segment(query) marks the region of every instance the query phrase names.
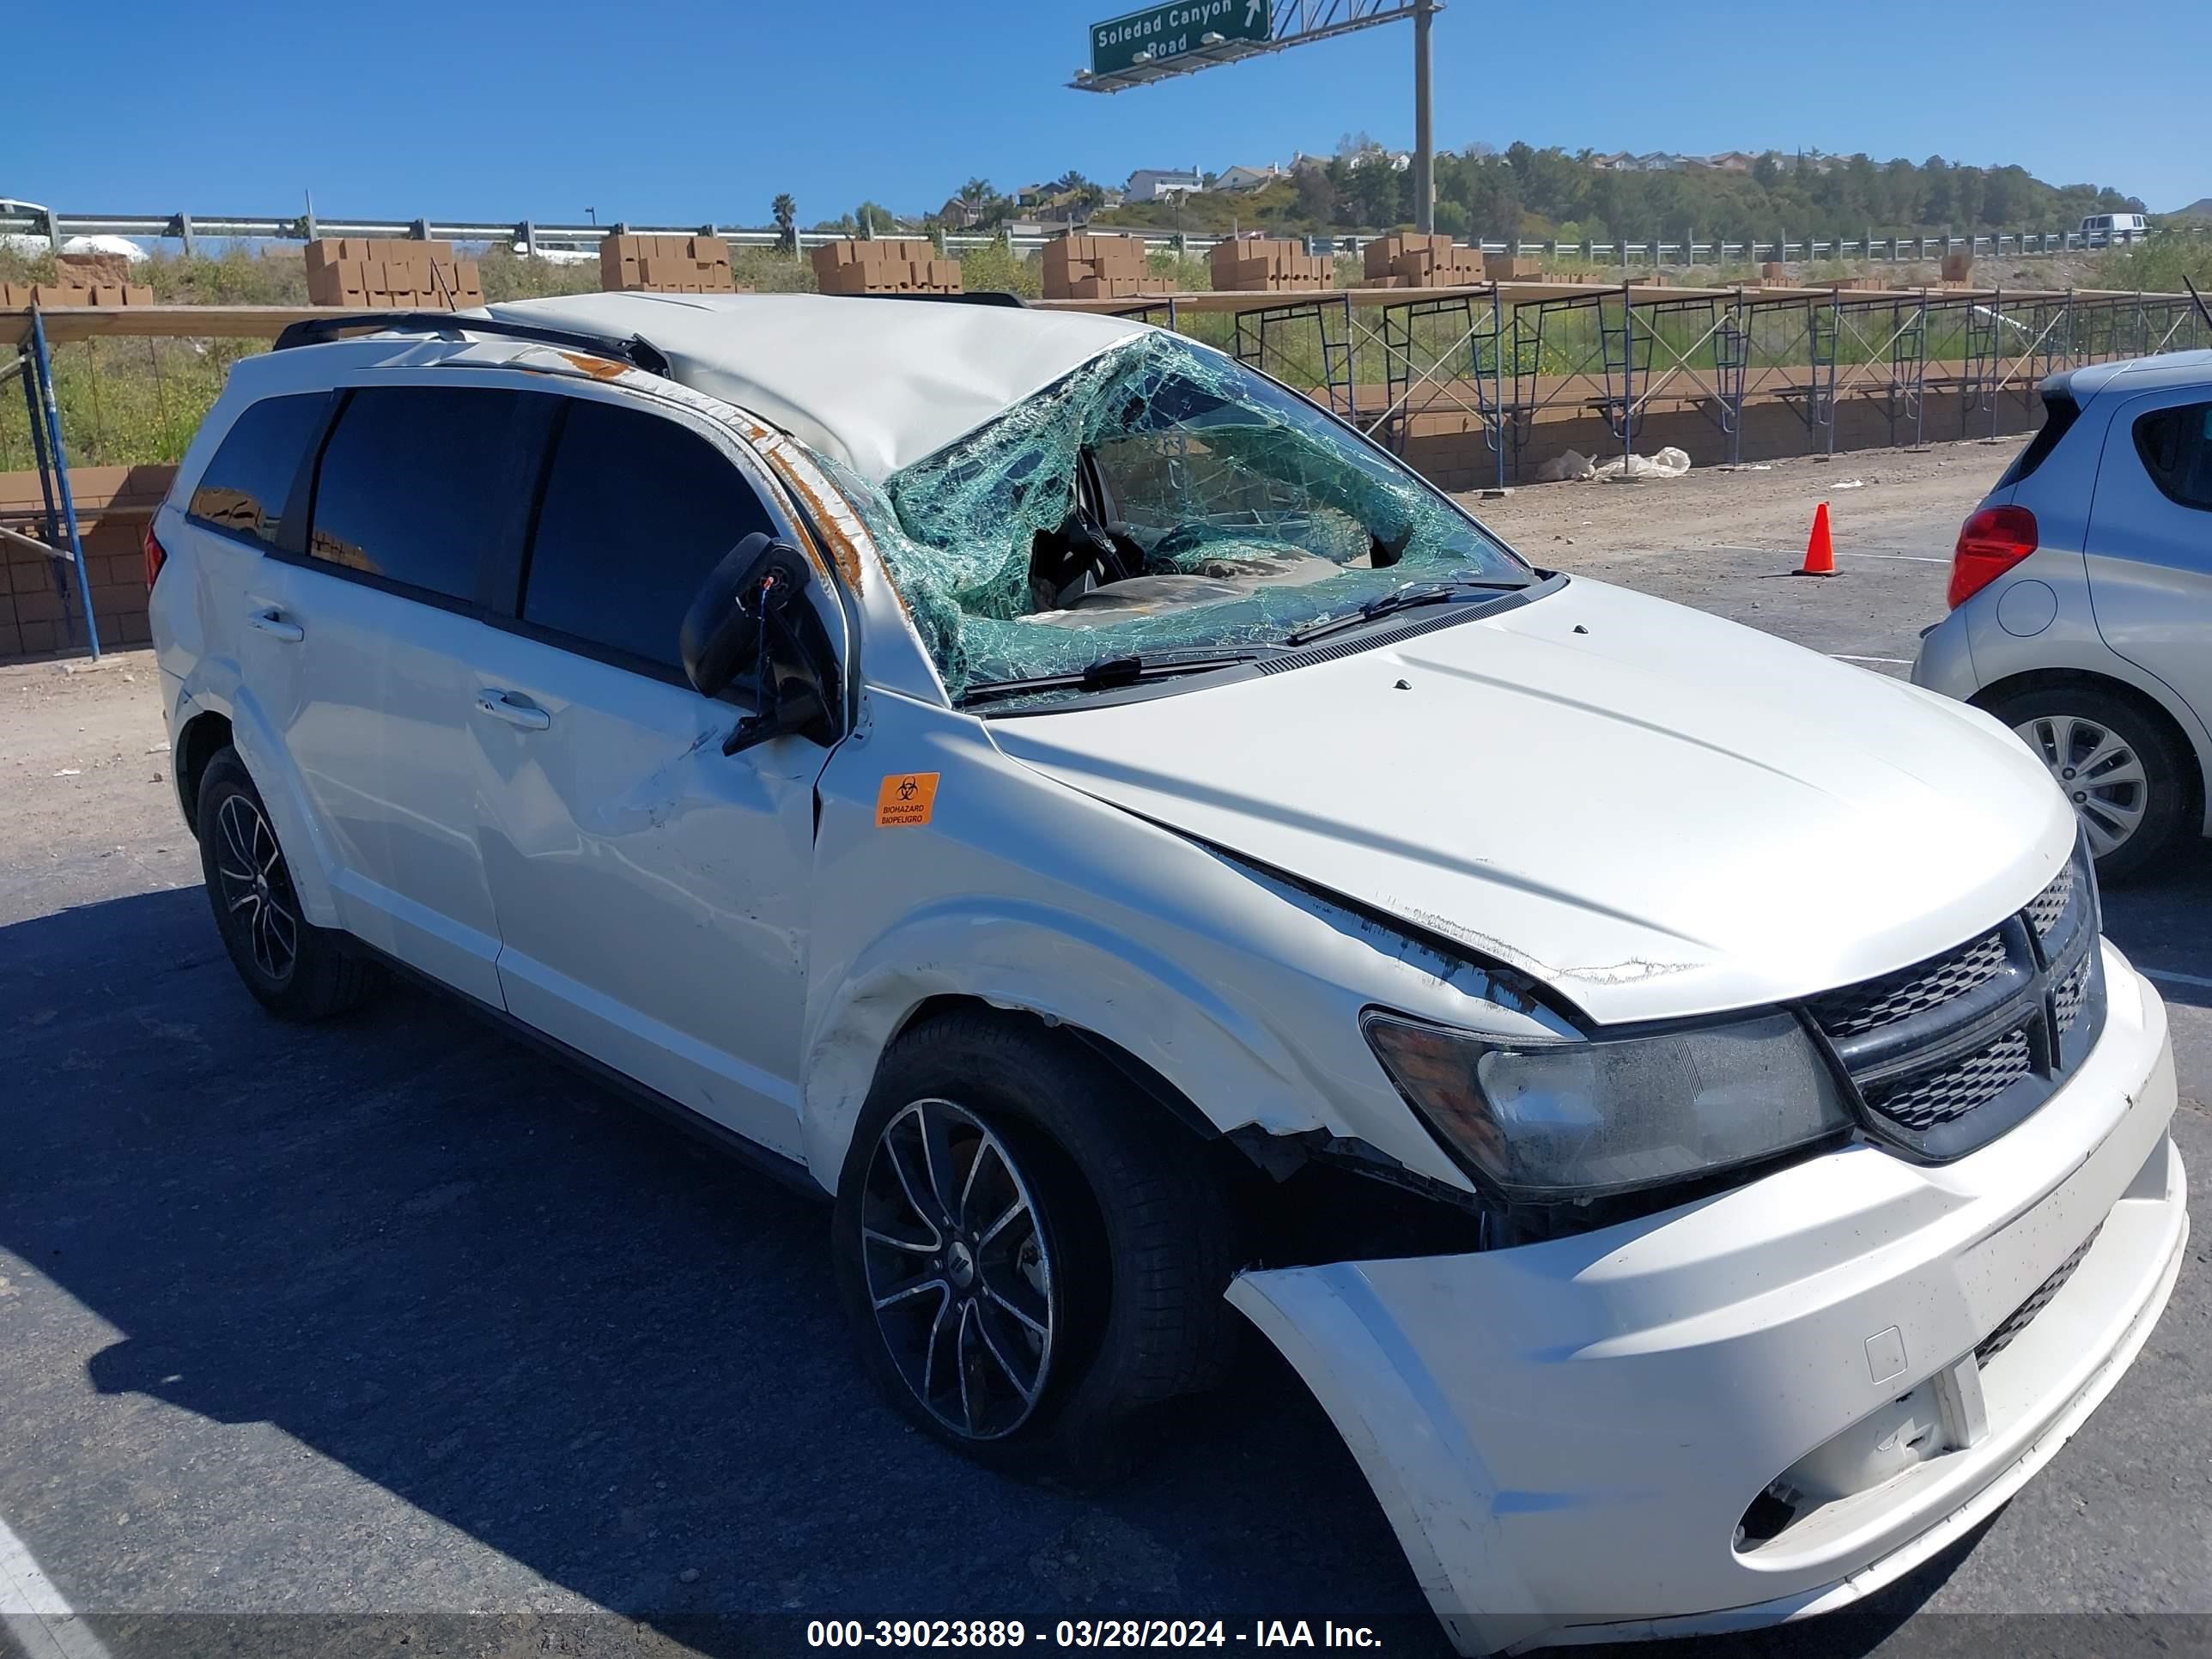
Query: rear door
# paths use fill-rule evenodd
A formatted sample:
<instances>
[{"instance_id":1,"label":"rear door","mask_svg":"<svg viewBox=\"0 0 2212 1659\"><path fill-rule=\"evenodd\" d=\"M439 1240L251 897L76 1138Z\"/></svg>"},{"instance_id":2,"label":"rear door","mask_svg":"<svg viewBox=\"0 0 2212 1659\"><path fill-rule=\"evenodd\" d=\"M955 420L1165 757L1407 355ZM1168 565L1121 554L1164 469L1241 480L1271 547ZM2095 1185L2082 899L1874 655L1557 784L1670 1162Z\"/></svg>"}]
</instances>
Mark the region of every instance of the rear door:
<instances>
[{"instance_id":1,"label":"rear door","mask_svg":"<svg viewBox=\"0 0 2212 1659\"><path fill-rule=\"evenodd\" d=\"M751 532L790 535L769 490L733 441L688 415L597 392L561 398L532 533L512 588L514 620L473 658L473 743L478 756L483 859L502 939L498 973L508 1009L563 1042L777 1152L800 1157L797 1085L813 867L814 787L827 752L793 738L725 757L721 744L747 708L697 695L678 667L681 620L708 571ZM833 596L823 596L833 640L843 637Z\"/></svg>"},{"instance_id":2,"label":"rear door","mask_svg":"<svg viewBox=\"0 0 2212 1659\"><path fill-rule=\"evenodd\" d=\"M2201 387L2144 394L2124 403L2112 416L2099 471L2087 541L2091 592L2100 631L2112 649L2172 686L2202 720L2212 714L2212 653L2206 642L2212 628L2212 398Z\"/></svg>"},{"instance_id":3,"label":"rear door","mask_svg":"<svg viewBox=\"0 0 2212 1659\"><path fill-rule=\"evenodd\" d=\"M313 477L304 544L263 562L252 598L253 634L265 653L293 661L286 706L278 713L285 746L325 847L341 925L393 957L494 1006L499 1005L496 918L478 850L471 666L493 632L482 620L486 574L508 568L525 530L543 422L554 400L468 380L463 370L418 383L387 375L343 392Z\"/></svg>"}]
</instances>

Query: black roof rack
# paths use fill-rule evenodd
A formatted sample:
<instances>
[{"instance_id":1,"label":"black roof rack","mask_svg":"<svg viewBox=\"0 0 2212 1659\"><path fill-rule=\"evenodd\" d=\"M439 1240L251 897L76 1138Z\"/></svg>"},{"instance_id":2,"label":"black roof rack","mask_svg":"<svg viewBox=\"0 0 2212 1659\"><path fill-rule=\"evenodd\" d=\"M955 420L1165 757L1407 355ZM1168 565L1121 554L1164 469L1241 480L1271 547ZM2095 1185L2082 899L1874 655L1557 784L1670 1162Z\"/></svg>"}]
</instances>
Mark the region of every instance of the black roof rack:
<instances>
[{"instance_id":1,"label":"black roof rack","mask_svg":"<svg viewBox=\"0 0 2212 1659\"><path fill-rule=\"evenodd\" d=\"M275 349L325 343L347 335L374 332L414 333L453 336L466 333L519 339L581 351L623 362L647 373L667 378L671 370L666 356L641 337L601 335L586 331L485 316L462 316L447 311L395 311L340 313L304 320L287 326L276 339Z\"/></svg>"},{"instance_id":2,"label":"black roof rack","mask_svg":"<svg viewBox=\"0 0 2212 1659\"><path fill-rule=\"evenodd\" d=\"M980 291L972 293L887 292L842 296L930 302L975 305L998 307L1028 308L1028 302L1019 295L1005 291Z\"/></svg>"}]
</instances>

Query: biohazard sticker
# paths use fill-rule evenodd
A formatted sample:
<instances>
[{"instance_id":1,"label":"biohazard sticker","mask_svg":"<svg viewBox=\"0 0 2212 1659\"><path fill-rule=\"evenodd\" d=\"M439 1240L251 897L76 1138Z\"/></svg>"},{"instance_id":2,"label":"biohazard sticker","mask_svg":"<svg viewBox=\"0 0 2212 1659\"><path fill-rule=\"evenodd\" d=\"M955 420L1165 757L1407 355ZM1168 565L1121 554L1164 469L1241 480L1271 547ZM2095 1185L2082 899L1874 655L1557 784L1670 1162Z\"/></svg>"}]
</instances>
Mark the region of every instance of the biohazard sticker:
<instances>
[{"instance_id":1,"label":"biohazard sticker","mask_svg":"<svg viewBox=\"0 0 2212 1659\"><path fill-rule=\"evenodd\" d=\"M879 790L876 819L877 827L902 827L925 825L930 822L939 780L938 772L892 775L884 777Z\"/></svg>"}]
</instances>

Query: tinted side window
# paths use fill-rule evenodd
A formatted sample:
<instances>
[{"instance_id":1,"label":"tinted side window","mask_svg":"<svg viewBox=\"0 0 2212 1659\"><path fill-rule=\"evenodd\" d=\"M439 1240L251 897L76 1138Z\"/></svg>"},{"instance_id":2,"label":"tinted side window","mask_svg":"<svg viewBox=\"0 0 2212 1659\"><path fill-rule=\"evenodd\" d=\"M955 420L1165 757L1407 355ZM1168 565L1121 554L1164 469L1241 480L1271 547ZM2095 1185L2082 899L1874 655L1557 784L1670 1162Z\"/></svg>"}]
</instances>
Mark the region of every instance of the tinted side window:
<instances>
[{"instance_id":1,"label":"tinted side window","mask_svg":"<svg viewBox=\"0 0 2212 1659\"><path fill-rule=\"evenodd\" d=\"M446 597L472 599L479 566L515 524L531 483L527 437L532 427L525 394L477 387L396 386L361 389L349 395L324 453L316 483L308 550L313 557Z\"/></svg>"},{"instance_id":2,"label":"tinted side window","mask_svg":"<svg viewBox=\"0 0 2212 1659\"><path fill-rule=\"evenodd\" d=\"M320 427L330 394L318 392L267 398L247 407L232 425L194 489L187 507L188 517L208 527L274 545L278 538L282 514L307 448Z\"/></svg>"},{"instance_id":3,"label":"tinted side window","mask_svg":"<svg viewBox=\"0 0 2212 1659\"><path fill-rule=\"evenodd\" d=\"M707 441L674 422L617 405L579 399L569 403L553 457L527 567L522 611L525 621L657 665L676 666L682 618L708 573L738 541L755 531L775 531L767 509L742 473Z\"/></svg>"},{"instance_id":4,"label":"tinted side window","mask_svg":"<svg viewBox=\"0 0 2212 1659\"><path fill-rule=\"evenodd\" d=\"M2154 411L2139 417L2134 424L2134 440L2147 471L2163 493L2183 506L2212 511L2212 403L2200 403Z\"/></svg>"}]
</instances>

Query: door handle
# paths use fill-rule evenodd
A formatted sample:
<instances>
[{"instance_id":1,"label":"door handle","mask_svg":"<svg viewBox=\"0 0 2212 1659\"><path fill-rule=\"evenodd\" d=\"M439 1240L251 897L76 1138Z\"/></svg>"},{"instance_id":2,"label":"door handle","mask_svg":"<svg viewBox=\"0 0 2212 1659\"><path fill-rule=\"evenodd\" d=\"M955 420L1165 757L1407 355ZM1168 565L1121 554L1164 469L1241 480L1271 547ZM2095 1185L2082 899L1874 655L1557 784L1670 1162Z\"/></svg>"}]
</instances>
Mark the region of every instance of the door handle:
<instances>
[{"instance_id":1,"label":"door handle","mask_svg":"<svg viewBox=\"0 0 2212 1659\"><path fill-rule=\"evenodd\" d=\"M497 689L487 688L477 692L476 702L479 711L526 730L541 731L550 727L551 718L548 712L520 695Z\"/></svg>"},{"instance_id":2,"label":"door handle","mask_svg":"<svg viewBox=\"0 0 2212 1659\"><path fill-rule=\"evenodd\" d=\"M250 613L249 621L252 627L287 642L297 642L304 639L304 628L297 623L285 619L280 608L272 606Z\"/></svg>"}]
</instances>

